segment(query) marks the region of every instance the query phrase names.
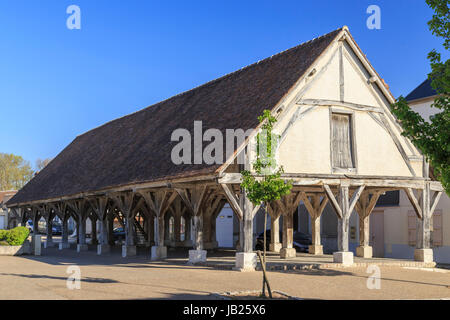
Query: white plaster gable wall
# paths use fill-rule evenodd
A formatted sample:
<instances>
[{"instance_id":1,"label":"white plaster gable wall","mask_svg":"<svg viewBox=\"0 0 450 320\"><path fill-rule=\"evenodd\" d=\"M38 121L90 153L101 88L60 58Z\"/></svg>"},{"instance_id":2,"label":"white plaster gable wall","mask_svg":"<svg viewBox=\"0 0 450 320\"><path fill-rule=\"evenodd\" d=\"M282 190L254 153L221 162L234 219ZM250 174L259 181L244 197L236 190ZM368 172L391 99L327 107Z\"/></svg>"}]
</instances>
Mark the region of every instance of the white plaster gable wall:
<instances>
[{"instance_id":1,"label":"white plaster gable wall","mask_svg":"<svg viewBox=\"0 0 450 320\"><path fill-rule=\"evenodd\" d=\"M328 106L317 106L299 118L289 128L288 134L279 147L279 164L283 165L286 173L306 173L331 174L330 139L330 115ZM369 116L366 111L354 111L356 145L357 173L362 175L413 176L387 130ZM340 55L339 48L340 42L336 42L321 58L315 67L316 73L302 82L285 100L287 106L280 116L275 130L278 134L282 134L295 113L305 111L311 106L294 104L299 99L333 100L340 101ZM344 101L376 107L389 112L387 100L381 94L378 98L376 90L370 90L364 80L369 78L368 72L363 69L362 65L348 45L343 45L342 50L342 55L344 79ZM411 148L396 126L386 117L387 121L408 155L418 157L419 154L415 148ZM412 163L416 176L422 176L422 165L420 160ZM333 108L351 111L351 109L341 106L330 106ZM325 65L326 70L321 71Z\"/></svg>"},{"instance_id":2,"label":"white plaster gable wall","mask_svg":"<svg viewBox=\"0 0 450 320\"><path fill-rule=\"evenodd\" d=\"M402 157L389 134L365 112L355 112L355 127L356 145L358 161L358 173L364 175L408 176L412 176Z\"/></svg>"},{"instance_id":3,"label":"white plaster gable wall","mask_svg":"<svg viewBox=\"0 0 450 320\"><path fill-rule=\"evenodd\" d=\"M279 160L286 173L312 173L327 174L331 173L330 154L330 139L329 116L329 112L327 108L318 108L308 113L300 120L293 125L285 141L280 145L279 152Z\"/></svg>"}]
</instances>

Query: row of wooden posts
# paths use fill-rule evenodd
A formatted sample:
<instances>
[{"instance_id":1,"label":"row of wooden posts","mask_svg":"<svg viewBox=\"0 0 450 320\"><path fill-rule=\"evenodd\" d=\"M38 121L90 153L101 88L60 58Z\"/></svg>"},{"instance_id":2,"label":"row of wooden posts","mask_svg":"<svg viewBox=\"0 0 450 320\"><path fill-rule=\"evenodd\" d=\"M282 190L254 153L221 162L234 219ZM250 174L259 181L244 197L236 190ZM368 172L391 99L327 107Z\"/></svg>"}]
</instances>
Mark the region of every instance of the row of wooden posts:
<instances>
[{"instance_id":1,"label":"row of wooden posts","mask_svg":"<svg viewBox=\"0 0 450 320\"><path fill-rule=\"evenodd\" d=\"M62 220L62 233L61 248L69 247L68 236L68 220L71 216L75 220L77 228L77 243L80 250L86 249L86 219L91 219L93 243L97 242L96 222L101 221L99 245L105 252L113 243L113 220L118 219L125 228L125 247L130 248L135 247L136 231L144 234L148 245L161 248L166 246L169 216L174 218L174 246L192 246L196 250L211 249L217 246L215 220L227 201L240 221L238 252L250 252L254 251L253 230L253 221L257 212L263 209L258 206L254 207L237 184L195 184L188 187L176 187L152 190L137 190L112 193L78 199L57 201L12 208L15 216L25 222L32 218L35 233L38 229L38 222L43 216L47 223L47 240L50 245L52 241L52 221L56 215ZM363 185L355 187L344 182L337 186L323 185L320 189L296 188L288 195L270 204L267 209L271 217L271 239L270 250L279 252L282 258L295 256L293 245L293 215L301 201L311 216L312 236L312 244L308 251L313 254L323 254L320 235L320 216L328 203L332 206L338 218L338 251L349 252L349 218L354 209L359 215L360 237L358 255L367 257L371 256L369 240L369 217L380 195L393 188L367 188ZM431 217L440 195L438 191L432 195L428 183L425 188L415 193L411 188L404 189L417 213L418 226L417 249L430 248ZM279 237L279 220L283 215L283 238L281 244ZM181 241L181 218L185 221L185 240ZM156 254L154 258L164 258L166 253ZM135 249L128 252L132 255ZM189 230L192 222L193 229Z\"/></svg>"}]
</instances>

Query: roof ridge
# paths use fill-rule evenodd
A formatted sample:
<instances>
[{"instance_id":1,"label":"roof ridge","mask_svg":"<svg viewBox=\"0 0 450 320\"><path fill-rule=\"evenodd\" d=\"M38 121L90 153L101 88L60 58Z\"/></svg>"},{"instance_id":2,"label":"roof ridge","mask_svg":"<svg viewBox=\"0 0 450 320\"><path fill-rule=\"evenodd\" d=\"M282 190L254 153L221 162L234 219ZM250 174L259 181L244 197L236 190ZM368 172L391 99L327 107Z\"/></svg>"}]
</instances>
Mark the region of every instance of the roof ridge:
<instances>
[{"instance_id":1,"label":"roof ridge","mask_svg":"<svg viewBox=\"0 0 450 320\"><path fill-rule=\"evenodd\" d=\"M265 62L269 61L273 58L292 50L294 50L311 42L316 41L333 33L340 30L347 29L347 26L343 26L327 33L309 40L301 43L293 47L289 48L265 58L258 61L245 66L214 79L208 81L202 84L174 95L150 105L143 108L106 122L83 133L77 135L77 138L82 136L92 131L107 125L111 123L144 111L150 108L155 107L165 102L174 98L183 96L184 95L195 91L201 88L207 87L207 86L230 77L235 74L242 72L252 67Z\"/></svg>"}]
</instances>

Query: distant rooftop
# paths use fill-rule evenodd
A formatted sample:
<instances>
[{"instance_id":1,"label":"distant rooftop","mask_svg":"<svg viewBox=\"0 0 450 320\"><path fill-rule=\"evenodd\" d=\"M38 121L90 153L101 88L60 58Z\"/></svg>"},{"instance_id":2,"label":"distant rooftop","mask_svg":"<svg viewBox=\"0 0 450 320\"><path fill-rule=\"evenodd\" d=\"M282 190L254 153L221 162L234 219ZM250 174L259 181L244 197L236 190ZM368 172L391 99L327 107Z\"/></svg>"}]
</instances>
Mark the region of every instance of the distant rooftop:
<instances>
[{"instance_id":1,"label":"distant rooftop","mask_svg":"<svg viewBox=\"0 0 450 320\"><path fill-rule=\"evenodd\" d=\"M14 196L17 192L16 190L9 190L7 191L0 191L0 211L6 202Z\"/></svg>"},{"instance_id":2,"label":"distant rooftop","mask_svg":"<svg viewBox=\"0 0 450 320\"><path fill-rule=\"evenodd\" d=\"M410 101L424 98L429 97L436 95L436 91L432 88L431 84L431 80L428 79L423 82L411 92L407 95L405 99L408 101Z\"/></svg>"}]
</instances>

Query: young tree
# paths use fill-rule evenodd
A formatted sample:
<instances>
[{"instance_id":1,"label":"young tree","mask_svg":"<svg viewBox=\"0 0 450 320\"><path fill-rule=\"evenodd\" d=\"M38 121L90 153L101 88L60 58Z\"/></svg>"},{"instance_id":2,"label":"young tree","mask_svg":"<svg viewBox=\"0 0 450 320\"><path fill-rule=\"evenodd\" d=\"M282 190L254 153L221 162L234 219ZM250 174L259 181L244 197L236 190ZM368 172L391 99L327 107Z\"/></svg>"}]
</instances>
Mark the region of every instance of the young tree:
<instances>
[{"instance_id":1,"label":"young tree","mask_svg":"<svg viewBox=\"0 0 450 320\"><path fill-rule=\"evenodd\" d=\"M21 188L32 178L33 174L33 170L32 170L29 162L24 160L21 156L19 156L12 154L0 153L0 190L17 190Z\"/></svg>"},{"instance_id":2,"label":"young tree","mask_svg":"<svg viewBox=\"0 0 450 320\"><path fill-rule=\"evenodd\" d=\"M447 194L450 195L450 104L449 100L450 86L450 60L442 61L441 56L436 50L433 50L427 55L431 65L431 73L427 76L432 82L432 86L436 91L438 95L432 106L440 110L440 112L431 117L429 122L425 120L417 113L412 111L404 97L402 96L397 99L396 103L392 105L392 111L400 121L404 130L403 134L410 139L413 143L424 155L432 166L434 175L439 179L445 189ZM449 50L450 44L450 13L449 8L450 0L426 0L426 3L434 10L434 14L432 18L428 23L430 29L433 34L444 39L444 46L445 50Z\"/></svg>"},{"instance_id":3,"label":"young tree","mask_svg":"<svg viewBox=\"0 0 450 320\"><path fill-rule=\"evenodd\" d=\"M263 272L263 285L262 292L265 296L265 286L267 285L269 297L272 298L270 286L265 272L266 268L266 246L267 212L268 204L279 199L285 195L289 194L292 187L292 182L284 180L280 178L284 168L277 166L275 155L276 147L279 136L275 135L272 130L276 120L271 114L270 110L265 110L262 116L259 116L258 119L262 125L262 129L256 138L257 155L255 160L252 164L254 175L250 170L245 170L241 172L243 179L241 186L245 191L250 201L255 205L264 205L265 210L264 231L264 240L263 259L261 259L261 253L258 251L261 260Z\"/></svg>"}]
</instances>

